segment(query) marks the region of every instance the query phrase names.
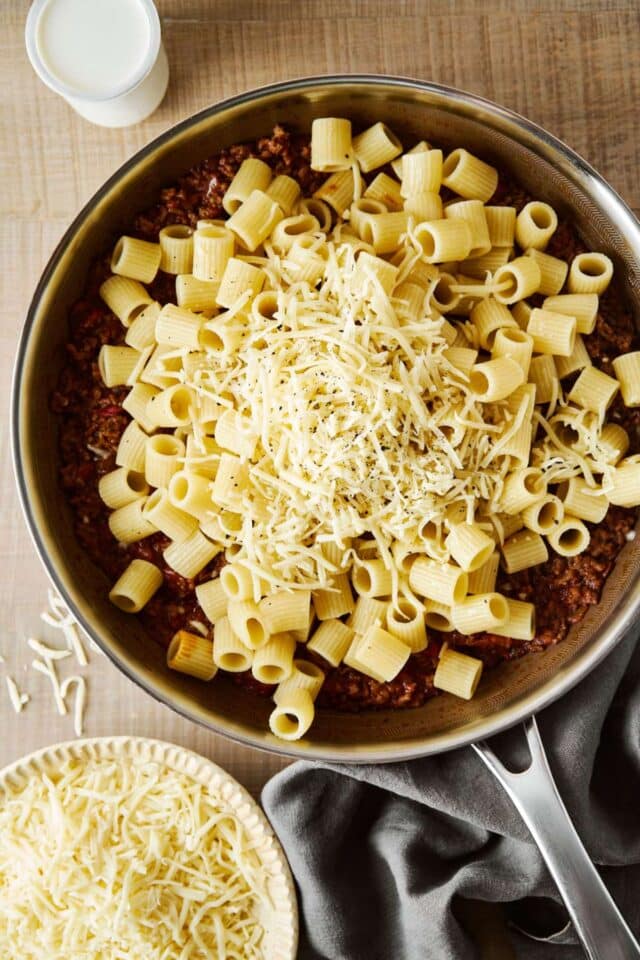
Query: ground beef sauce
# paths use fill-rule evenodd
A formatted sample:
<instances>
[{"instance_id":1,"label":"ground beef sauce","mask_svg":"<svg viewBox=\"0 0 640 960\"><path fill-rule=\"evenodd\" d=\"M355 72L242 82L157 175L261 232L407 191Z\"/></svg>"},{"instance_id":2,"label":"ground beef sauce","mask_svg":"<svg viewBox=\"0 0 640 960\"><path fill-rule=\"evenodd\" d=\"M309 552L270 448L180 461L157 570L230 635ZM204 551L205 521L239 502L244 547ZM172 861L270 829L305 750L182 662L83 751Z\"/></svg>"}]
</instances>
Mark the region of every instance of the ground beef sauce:
<instances>
[{"instance_id":1,"label":"ground beef sauce","mask_svg":"<svg viewBox=\"0 0 640 960\"><path fill-rule=\"evenodd\" d=\"M131 545L118 545L107 526L109 512L98 496L98 478L115 468L115 451L130 417L120 407L128 390L103 386L96 361L102 344L123 342L123 327L98 296L99 286L110 273L108 256L93 264L84 297L71 308L67 360L52 400L53 411L60 415L60 476L63 489L74 513L76 536L93 561L113 580L137 557L155 563L164 573L164 583L139 616L156 641L165 646L178 628L192 629L191 621L209 625L193 593L196 585L216 575L225 561L220 554L193 580L183 578L165 564L162 553L170 541L160 533ZM636 511L612 506L601 525L589 525L592 539L586 552L573 558L561 558L551 551L547 563L511 576L499 573L497 589L507 595L536 604L537 634L533 641L519 641L484 633L468 636L431 632L428 649L411 657L403 671L390 683L380 683L343 665L332 670L320 657L305 652L328 672L317 703L343 710L418 706L435 693L433 677L441 644L445 638L450 645L479 657L489 666L542 649L563 640L572 624L582 619L589 606L598 602L605 581L636 520ZM277 125L271 137L231 147L193 167L177 184L162 191L158 205L136 217L131 233L143 239L156 240L161 227L177 222L195 226L198 219L224 217L221 200L242 160L255 155L269 164L275 173L289 174L299 182L305 195L311 194L325 177L310 170L310 141ZM584 339L594 363L609 374L614 356L640 347L631 316L613 284L603 296L595 332ZM570 223L561 222L549 245L548 253L569 260L585 249ZM608 417L626 428L631 440L630 453L640 452L640 409L626 409L618 397ZM503 177L491 202L522 208L529 198L524 190ZM149 288L153 297L162 303L174 300L175 278L161 273ZM249 673L234 675L235 682L262 695L272 692Z\"/></svg>"}]
</instances>

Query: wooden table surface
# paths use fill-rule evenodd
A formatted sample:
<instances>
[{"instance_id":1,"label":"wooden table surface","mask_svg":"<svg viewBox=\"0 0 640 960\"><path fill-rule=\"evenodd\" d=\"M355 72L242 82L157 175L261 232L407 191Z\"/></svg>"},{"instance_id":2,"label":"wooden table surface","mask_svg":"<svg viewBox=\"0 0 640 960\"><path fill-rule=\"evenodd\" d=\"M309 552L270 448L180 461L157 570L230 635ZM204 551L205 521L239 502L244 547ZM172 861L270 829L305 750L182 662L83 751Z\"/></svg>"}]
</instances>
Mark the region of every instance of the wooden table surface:
<instances>
[{"instance_id":1,"label":"wooden table surface","mask_svg":"<svg viewBox=\"0 0 640 960\"><path fill-rule=\"evenodd\" d=\"M35 77L25 56L23 37L27 0L4 0L0 6L0 149L2 180L0 335L1 444L0 479L0 651L6 662L0 665L0 767L36 747L73 736L72 718L56 716L46 678L31 671L26 636L43 636L39 613L45 607L47 584L18 507L9 451L9 393L15 345L32 290L52 250L74 214L113 171L144 144L177 121L219 99L270 82L304 75L344 72L390 73L440 81L489 97L545 126L589 160L638 213L640 206L638 104L640 100L640 4L635 0L364 0L162 0L158 2L171 72L169 92L159 110L143 124L120 131L88 125ZM130 733L174 740L216 759L255 793L283 760L230 743L173 714L121 676L105 658L94 654L86 672L90 693L85 732L90 735ZM32 699L19 717L11 709L2 674L11 674ZM496 945L487 947L486 957L505 956Z\"/></svg>"}]
</instances>

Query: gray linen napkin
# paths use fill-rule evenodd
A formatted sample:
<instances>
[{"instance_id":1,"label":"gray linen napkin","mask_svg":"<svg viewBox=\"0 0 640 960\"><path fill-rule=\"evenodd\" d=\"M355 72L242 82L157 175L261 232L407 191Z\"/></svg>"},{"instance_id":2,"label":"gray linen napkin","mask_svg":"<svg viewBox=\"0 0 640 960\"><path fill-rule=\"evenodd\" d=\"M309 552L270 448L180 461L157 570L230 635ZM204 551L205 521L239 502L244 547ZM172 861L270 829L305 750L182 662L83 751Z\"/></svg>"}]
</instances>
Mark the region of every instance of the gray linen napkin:
<instances>
[{"instance_id":1,"label":"gray linen napkin","mask_svg":"<svg viewBox=\"0 0 640 960\"><path fill-rule=\"evenodd\" d=\"M513 903L524 898L560 898L528 831L506 795L470 747L412 762L371 766L296 763L275 776L263 789L262 803L286 851L298 887L301 916L301 960L470 960L479 954L451 910L454 897L510 903L516 921L527 928L528 937L514 927L512 937L517 957L526 960L578 960L584 956L564 912L554 909L550 927L544 900ZM558 787L585 845L635 934L640 936L640 648L635 630L577 687L538 716L541 733ZM520 730L500 736L500 756L519 750Z\"/></svg>"}]
</instances>

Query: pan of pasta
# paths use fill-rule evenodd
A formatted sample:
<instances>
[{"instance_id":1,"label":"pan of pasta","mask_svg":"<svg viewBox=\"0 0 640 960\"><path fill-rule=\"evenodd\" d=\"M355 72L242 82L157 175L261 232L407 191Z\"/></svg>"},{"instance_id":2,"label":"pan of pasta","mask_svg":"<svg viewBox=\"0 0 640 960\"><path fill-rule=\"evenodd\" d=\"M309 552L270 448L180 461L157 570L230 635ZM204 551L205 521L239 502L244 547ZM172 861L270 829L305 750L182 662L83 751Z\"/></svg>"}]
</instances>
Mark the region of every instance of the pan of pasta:
<instances>
[{"instance_id":1,"label":"pan of pasta","mask_svg":"<svg viewBox=\"0 0 640 960\"><path fill-rule=\"evenodd\" d=\"M138 153L96 194L62 239L35 293L18 353L13 420L18 481L31 531L50 575L85 629L129 676L174 709L238 740L293 755L354 761L404 759L481 739L535 712L599 664L633 618L638 602L636 522L640 493L640 344L636 330L640 228L625 204L579 156L531 123L478 98L432 84L384 78L347 77L296 81L241 96L188 119Z\"/></svg>"}]
</instances>

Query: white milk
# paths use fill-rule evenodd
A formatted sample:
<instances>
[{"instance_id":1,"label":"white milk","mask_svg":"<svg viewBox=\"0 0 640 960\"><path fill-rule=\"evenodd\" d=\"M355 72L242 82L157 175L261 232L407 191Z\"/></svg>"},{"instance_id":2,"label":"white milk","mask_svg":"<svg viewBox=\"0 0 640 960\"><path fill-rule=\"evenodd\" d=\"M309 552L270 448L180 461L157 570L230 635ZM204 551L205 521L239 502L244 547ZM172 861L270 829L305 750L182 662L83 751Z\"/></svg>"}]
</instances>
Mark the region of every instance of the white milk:
<instances>
[{"instance_id":1,"label":"white milk","mask_svg":"<svg viewBox=\"0 0 640 960\"><path fill-rule=\"evenodd\" d=\"M168 67L165 53L161 43L159 18L151 0L35 0L29 13L26 30L27 50L33 66L43 81L62 96L83 116L95 123L108 126L122 126L137 122L152 112L159 104L166 90L168 79Z\"/></svg>"}]
</instances>

